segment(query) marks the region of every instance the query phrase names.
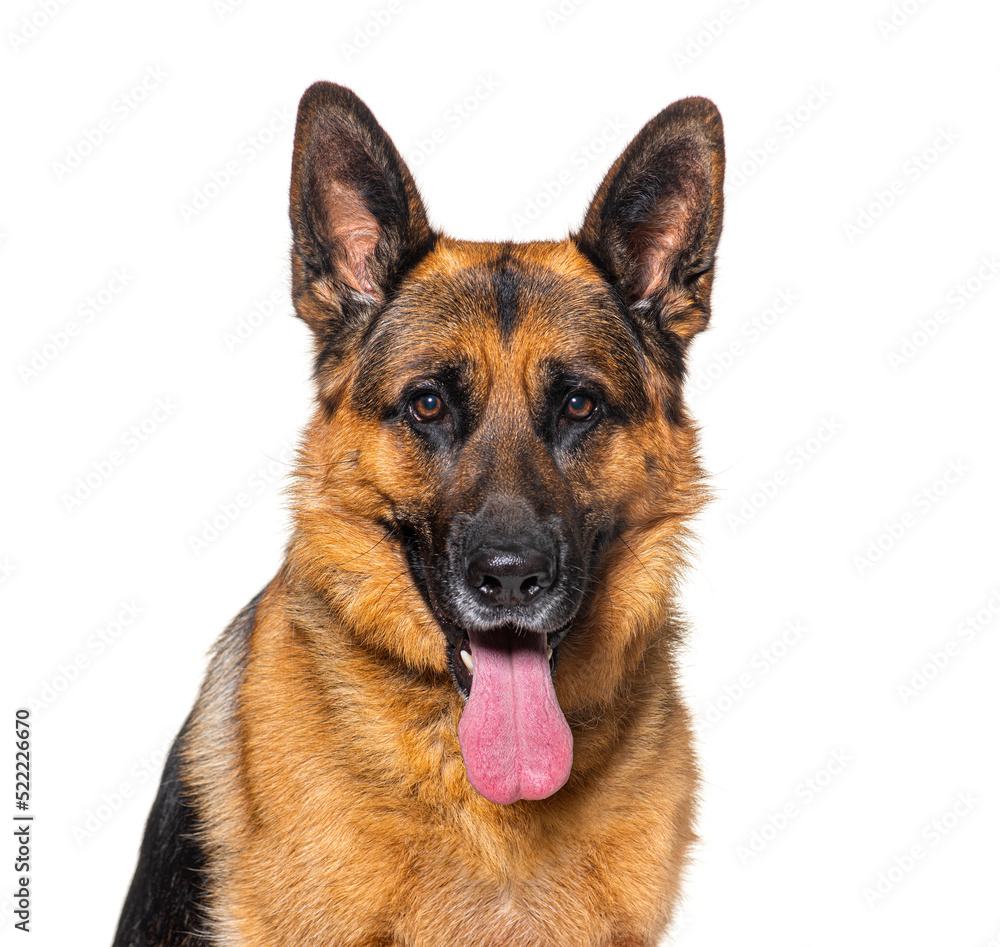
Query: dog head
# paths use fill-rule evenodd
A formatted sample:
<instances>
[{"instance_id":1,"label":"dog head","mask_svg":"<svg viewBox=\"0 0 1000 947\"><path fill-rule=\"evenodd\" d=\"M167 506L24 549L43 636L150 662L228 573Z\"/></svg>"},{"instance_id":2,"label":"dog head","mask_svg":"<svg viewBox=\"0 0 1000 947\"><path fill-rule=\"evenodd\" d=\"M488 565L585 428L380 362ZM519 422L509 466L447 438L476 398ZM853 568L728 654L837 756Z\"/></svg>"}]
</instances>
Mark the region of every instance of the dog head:
<instances>
[{"instance_id":1,"label":"dog head","mask_svg":"<svg viewBox=\"0 0 1000 947\"><path fill-rule=\"evenodd\" d=\"M701 503L700 472L681 390L687 346L706 323L722 213L723 143L719 112L705 99L680 100L650 121L619 157L601 185L578 233L561 242L479 243L452 240L432 230L410 173L392 143L361 100L342 87L320 82L306 92L299 107L291 191L293 294L297 313L315 332L319 407L304 444L294 547L303 571L362 649L465 700L459 734L469 779L479 792L496 803L548 796L566 782L572 761L572 733L564 714L585 714L613 697L657 638L669 634L666 611L682 552L684 522Z\"/></svg>"}]
</instances>

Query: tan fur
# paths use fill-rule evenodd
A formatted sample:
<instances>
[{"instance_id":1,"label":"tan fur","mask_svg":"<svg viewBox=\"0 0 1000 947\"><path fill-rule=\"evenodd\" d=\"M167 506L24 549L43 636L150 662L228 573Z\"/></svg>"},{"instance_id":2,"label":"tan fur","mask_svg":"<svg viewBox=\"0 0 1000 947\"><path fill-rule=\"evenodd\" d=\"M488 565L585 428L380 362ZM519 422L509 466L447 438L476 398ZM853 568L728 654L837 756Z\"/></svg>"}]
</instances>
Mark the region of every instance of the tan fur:
<instances>
[{"instance_id":1,"label":"tan fur","mask_svg":"<svg viewBox=\"0 0 1000 947\"><path fill-rule=\"evenodd\" d=\"M317 409L303 436L292 493L293 531L283 568L219 639L197 704L171 755L115 943L129 947L155 929L163 947L654 947L674 914L693 830L698 775L688 714L679 696L674 661L684 630L674 608L691 518L706 500L694 429L680 391L686 347L708 320L713 261L721 227L723 156L721 119L710 101L688 98L665 109L636 136L600 186L579 233L562 241L523 244L459 242L432 231L412 178L388 137L356 95L338 86L317 82L300 102L291 190L293 296L298 314L316 334ZM458 645L499 628L506 634L546 634L556 697L572 733L572 769L537 799L496 804L474 790L466 771L458 729L466 705ZM563 544L537 574L510 571L523 597L501 599L472 574L471 555L452 533L484 514L515 518L527 507ZM484 625L456 591L494 596L502 617ZM487 532L536 556L530 532ZM455 637L455 608L466 608L468 638ZM544 640L530 642L545 674Z\"/></svg>"},{"instance_id":2,"label":"tan fur","mask_svg":"<svg viewBox=\"0 0 1000 947\"><path fill-rule=\"evenodd\" d=\"M228 934L221 942L245 945L522 945L526 946L652 944L671 916L689 843L697 772L687 714L677 696L671 656L681 629L671 613L672 589L683 564L684 524L703 498L692 429L668 425L659 414L616 438L594 468L610 472L590 485L594 503L620 506L629 526L596 575L601 591L588 601L565 644L555 688L576 740L570 783L550 799L497 807L468 786L456 735L463 703L447 675L440 630L412 584L400 544L374 525L392 503L412 503L432 488L419 464L380 426L341 412L333 425L320 409L306 433L295 494L295 531L286 564L258 607L247 668L237 694L227 694L224 773L218 764L219 691L226 689L226 671L218 667L208 682L194 719L191 744L212 750L189 754L189 777L204 808L215 861L210 908ZM504 352L506 384L532 378L533 357L559 348L561 331L541 313L525 320L506 348L480 318L474 337L457 330L447 344L475 347L478 358L496 361ZM592 266L568 243L533 245L522 252L536 266L596 281ZM423 262L420 273L451 273L470 267L484 252L478 245L447 241ZM659 461L648 471L645 454Z\"/></svg>"}]
</instances>

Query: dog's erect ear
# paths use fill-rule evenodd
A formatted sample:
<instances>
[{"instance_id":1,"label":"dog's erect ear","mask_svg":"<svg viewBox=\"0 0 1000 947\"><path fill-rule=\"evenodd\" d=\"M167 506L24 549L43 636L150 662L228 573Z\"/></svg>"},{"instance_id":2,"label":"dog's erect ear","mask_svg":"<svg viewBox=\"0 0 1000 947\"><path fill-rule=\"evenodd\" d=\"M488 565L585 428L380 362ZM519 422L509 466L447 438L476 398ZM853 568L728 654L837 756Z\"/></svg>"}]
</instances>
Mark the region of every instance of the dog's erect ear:
<instances>
[{"instance_id":1,"label":"dog's erect ear","mask_svg":"<svg viewBox=\"0 0 1000 947\"><path fill-rule=\"evenodd\" d=\"M410 173L393 144L364 103L349 89L327 82L317 82L304 93L298 108L290 196L290 214L293 236L292 264L294 300L297 312L315 331L326 334L354 315L368 313L385 301L401 271L430 248L434 238Z\"/></svg>"},{"instance_id":2,"label":"dog's erect ear","mask_svg":"<svg viewBox=\"0 0 1000 947\"><path fill-rule=\"evenodd\" d=\"M589 209L580 232L574 237L579 247L616 283L638 319L652 320L662 330L672 332L684 345L708 323L715 252L721 231L723 203L724 148L721 116L713 103L705 98L686 98L664 109L640 131L608 172Z\"/></svg>"}]
</instances>

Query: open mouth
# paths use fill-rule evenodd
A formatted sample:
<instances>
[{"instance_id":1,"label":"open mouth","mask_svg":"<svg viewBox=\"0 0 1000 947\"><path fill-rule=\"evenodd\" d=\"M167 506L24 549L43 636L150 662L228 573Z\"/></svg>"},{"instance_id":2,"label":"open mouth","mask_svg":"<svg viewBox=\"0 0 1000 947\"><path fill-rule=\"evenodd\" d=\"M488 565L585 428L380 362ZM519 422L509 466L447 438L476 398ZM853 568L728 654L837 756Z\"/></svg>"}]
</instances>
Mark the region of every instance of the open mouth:
<instances>
[{"instance_id":1,"label":"open mouth","mask_svg":"<svg viewBox=\"0 0 1000 947\"><path fill-rule=\"evenodd\" d=\"M461 696L468 701L470 695L475 668L474 654L469 633L438 614L437 619L446 633L447 641L448 666L454 683ZM562 627L545 635L546 645L546 656L549 663L549 674L554 675L559 659L559 647L572 623L568 623ZM521 632L512 628L497 630L491 634L498 636L503 635L516 636L534 635L539 633Z\"/></svg>"},{"instance_id":2,"label":"open mouth","mask_svg":"<svg viewBox=\"0 0 1000 947\"><path fill-rule=\"evenodd\" d=\"M456 686L466 701L459 727L459 739L469 781L478 793L494 803L507 804L523 799L543 799L555 793L568 779L572 763L572 734L556 698L553 676L559 655L559 647L569 625L550 633L517 631L511 624L488 630L464 630L439 615L438 619L448 639L449 667Z\"/></svg>"}]
</instances>

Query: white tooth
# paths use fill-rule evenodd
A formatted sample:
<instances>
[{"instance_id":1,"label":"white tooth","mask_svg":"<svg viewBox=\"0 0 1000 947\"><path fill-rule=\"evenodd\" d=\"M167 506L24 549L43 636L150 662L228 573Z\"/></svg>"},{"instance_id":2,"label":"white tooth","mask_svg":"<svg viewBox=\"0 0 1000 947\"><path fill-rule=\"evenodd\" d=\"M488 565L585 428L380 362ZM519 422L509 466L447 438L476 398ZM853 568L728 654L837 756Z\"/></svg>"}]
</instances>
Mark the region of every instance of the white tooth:
<instances>
[{"instance_id":1,"label":"white tooth","mask_svg":"<svg viewBox=\"0 0 1000 947\"><path fill-rule=\"evenodd\" d=\"M460 650L460 656L463 662L470 672L474 671L473 670L473 660L471 654L464 650Z\"/></svg>"},{"instance_id":2,"label":"white tooth","mask_svg":"<svg viewBox=\"0 0 1000 947\"><path fill-rule=\"evenodd\" d=\"M552 659L553 652L553 648L548 648L547 651L547 655L548 661Z\"/></svg>"}]
</instances>

